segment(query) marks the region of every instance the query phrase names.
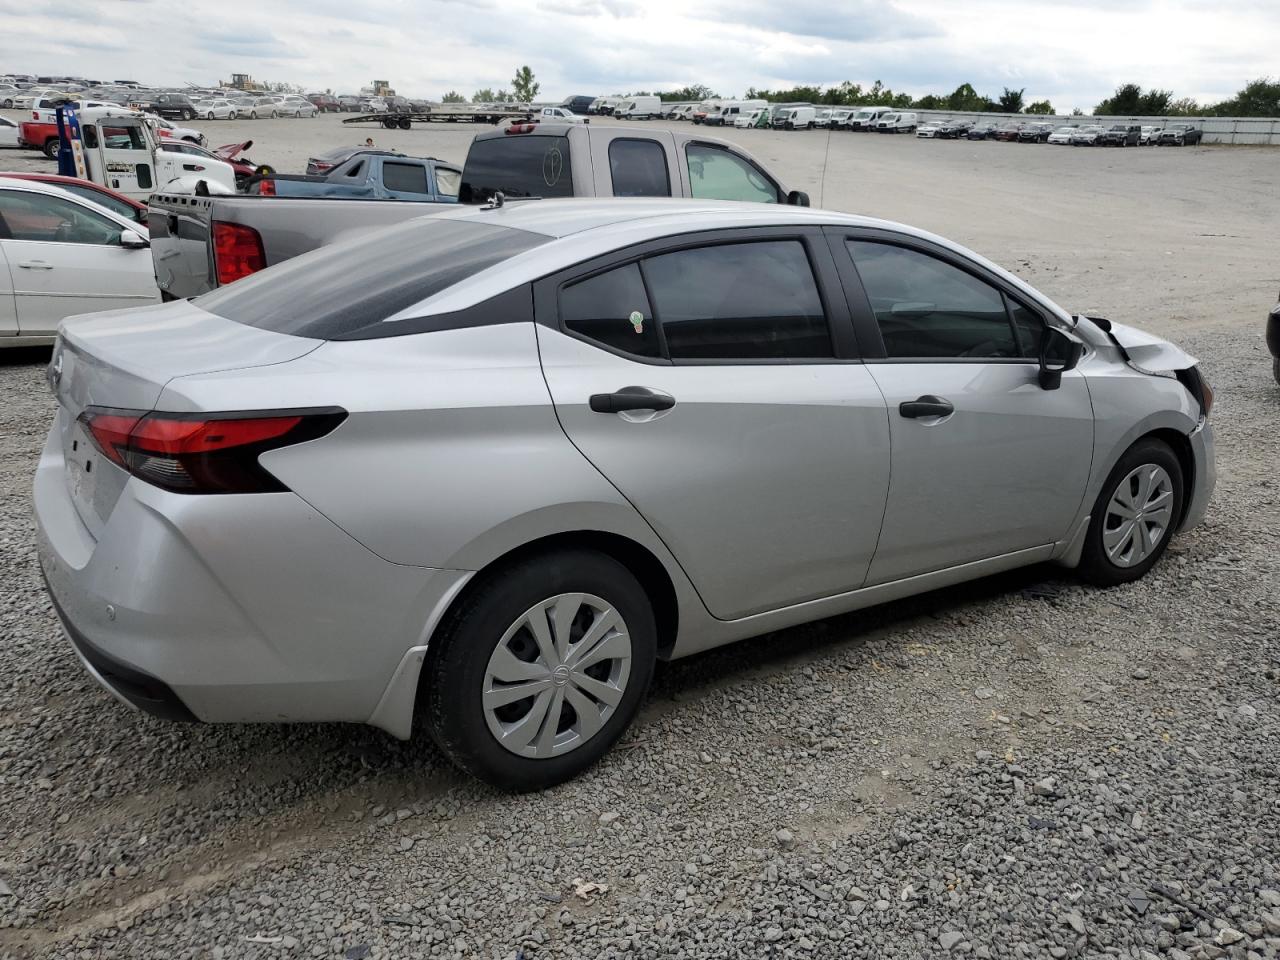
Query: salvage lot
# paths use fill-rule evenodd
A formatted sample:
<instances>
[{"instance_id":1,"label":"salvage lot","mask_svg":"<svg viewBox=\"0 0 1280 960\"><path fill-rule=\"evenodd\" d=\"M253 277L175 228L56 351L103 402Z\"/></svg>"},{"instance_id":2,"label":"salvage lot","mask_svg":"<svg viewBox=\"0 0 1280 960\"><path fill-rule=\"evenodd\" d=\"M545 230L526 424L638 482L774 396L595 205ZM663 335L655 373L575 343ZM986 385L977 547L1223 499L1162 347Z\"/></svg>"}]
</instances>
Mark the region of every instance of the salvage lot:
<instances>
[{"instance_id":1,"label":"salvage lot","mask_svg":"<svg viewBox=\"0 0 1280 960\"><path fill-rule=\"evenodd\" d=\"M130 713L87 679L61 637L35 568L28 488L51 412L40 353L0 357L0 618L4 663L0 702L0 785L5 797L0 873L0 956L502 956L710 956L1058 956L1190 952L1213 941L1274 956L1280 941L1280 810L1277 786L1280 559L1276 422L1280 402L1260 332L1278 285L1273 232L1280 213L1273 152L1208 148L1108 151L832 133L824 184L825 133L715 130L745 146L817 204L913 222L975 247L1074 309L1104 314L1171 338L1200 358L1217 393L1220 483L1205 526L1179 539L1148 579L1107 593L1083 588L1053 568L1038 568L743 643L661 669L643 715L622 744L582 779L537 796L503 797L462 778L425 742L401 744L374 730L340 727L180 727ZM214 144L255 138L254 158L296 172L314 150L372 135L379 145L461 162L475 126L340 130L337 118L202 124Z\"/></svg>"}]
</instances>

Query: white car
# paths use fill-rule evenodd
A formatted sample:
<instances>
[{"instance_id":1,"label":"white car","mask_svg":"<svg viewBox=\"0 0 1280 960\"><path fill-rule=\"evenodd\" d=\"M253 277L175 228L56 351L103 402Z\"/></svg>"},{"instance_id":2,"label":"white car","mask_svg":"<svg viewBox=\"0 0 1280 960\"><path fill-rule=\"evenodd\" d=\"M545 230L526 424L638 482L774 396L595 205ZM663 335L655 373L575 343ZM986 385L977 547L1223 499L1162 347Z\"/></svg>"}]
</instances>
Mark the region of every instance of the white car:
<instances>
[{"instance_id":1,"label":"white car","mask_svg":"<svg viewBox=\"0 0 1280 960\"><path fill-rule=\"evenodd\" d=\"M60 321L72 315L148 305L160 302L149 245L136 222L51 184L0 177L0 268L0 303L0 346L26 346L53 342Z\"/></svg>"},{"instance_id":2,"label":"white car","mask_svg":"<svg viewBox=\"0 0 1280 960\"><path fill-rule=\"evenodd\" d=\"M6 118L0 116L0 148L18 148L18 135L19 129L17 124Z\"/></svg>"},{"instance_id":3,"label":"white car","mask_svg":"<svg viewBox=\"0 0 1280 960\"><path fill-rule=\"evenodd\" d=\"M10 83L0 83L0 109L10 109L14 108L14 99L22 96L24 91L19 87Z\"/></svg>"},{"instance_id":4,"label":"white car","mask_svg":"<svg viewBox=\"0 0 1280 960\"><path fill-rule=\"evenodd\" d=\"M1050 144L1063 145L1070 145L1072 137L1078 128L1074 126L1060 126L1053 131L1048 137L1046 142Z\"/></svg>"},{"instance_id":5,"label":"white car","mask_svg":"<svg viewBox=\"0 0 1280 960\"><path fill-rule=\"evenodd\" d=\"M918 127L915 135L919 138L936 138L939 127L943 121L937 122L929 122Z\"/></svg>"},{"instance_id":6,"label":"white car","mask_svg":"<svg viewBox=\"0 0 1280 960\"><path fill-rule=\"evenodd\" d=\"M238 113L238 108L237 104L228 99L214 99L197 103L197 108L201 116L208 120L222 119L231 120L237 119Z\"/></svg>"},{"instance_id":7,"label":"white car","mask_svg":"<svg viewBox=\"0 0 1280 960\"><path fill-rule=\"evenodd\" d=\"M562 107L547 107L541 109L539 113L539 119L545 122L552 122L576 124L581 124L586 123L586 119Z\"/></svg>"},{"instance_id":8,"label":"white car","mask_svg":"<svg viewBox=\"0 0 1280 960\"><path fill-rule=\"evenodd\" d=\"M318 108L304 97L294 94L284 96L279 112L282 116L303 117L315 117L319 112Z\"/></svg>"},{"instance_id":9,"label":"white car","mask_svg":"<svg viewBox=\"0 0 1280 960\"><path fill-rule=\"evenodd\" d=\"M202 145L206 144L206 137L200 130L178 126L169 121L159 117L149 115L147 119L152 123L159 138L164 139L168 138L181 140Z\"/></svg>"},{"instance_id":10,"label":"white car","mask_svg":"<svg viewBox=\"0 0 1280 960\"><path fill-rule=\"evenodd\" d=\"M1141 132L1139 142L1140 145L1154 145L1158 140L1163 128L1152 126L1144 126L1141 127Z\"/></svg>"}]
</instances>

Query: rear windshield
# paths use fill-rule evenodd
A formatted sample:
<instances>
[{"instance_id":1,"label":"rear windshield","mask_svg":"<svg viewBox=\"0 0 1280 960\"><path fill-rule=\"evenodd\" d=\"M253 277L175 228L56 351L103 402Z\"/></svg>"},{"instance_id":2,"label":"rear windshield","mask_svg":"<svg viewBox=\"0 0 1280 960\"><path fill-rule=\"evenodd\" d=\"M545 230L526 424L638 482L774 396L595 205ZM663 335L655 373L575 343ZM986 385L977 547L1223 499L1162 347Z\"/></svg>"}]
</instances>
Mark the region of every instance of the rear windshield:
<instances>
[{"instance_id":1,"label":"rear windshield","mask_svg":"<svg viewBox=\"0 0 1280 960\"><path fill-rule=\"evenodd\" d=\"M498 190L508 197L529 197L558 198L574 196L568 137L512 134L507 136L474 140L464 163L459 199L463 203L486 203Z\"/></svg>"},{"instance_id":2,"label":"rear windshield","mask_svg":"<svg viewBox=\"0 0 1280 960\"><path fill-rule=\"evenodd\" d=\"M340 337L376 323L487 268L549 241L546 235L469 221L421 218L361 238L320 248L229 284L191 301L206 311L243 324L275 332L319 339Z\"/></svg>"}]
</instances>

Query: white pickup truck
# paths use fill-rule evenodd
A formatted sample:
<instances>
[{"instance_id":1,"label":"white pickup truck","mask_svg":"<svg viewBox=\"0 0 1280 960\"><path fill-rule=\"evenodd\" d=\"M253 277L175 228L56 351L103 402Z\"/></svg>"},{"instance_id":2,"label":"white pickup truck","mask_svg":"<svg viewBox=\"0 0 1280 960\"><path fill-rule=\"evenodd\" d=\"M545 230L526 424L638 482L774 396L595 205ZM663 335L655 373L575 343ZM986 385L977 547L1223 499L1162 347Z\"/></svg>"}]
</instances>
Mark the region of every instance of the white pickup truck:
<instances>
[{"instance_id":1,"label":"white pickup truck","mask_svg":"<svg viewBox=\"0 0 1280 960\"><path fill-rule=\"evenodd\" d=\"M475 136L464 165L458 203L485 204L501 193L505 198L618 197L684 197L762 202L809 206L807 193L786 190L762 164L741 148L723 141L665 130L640 130L599 125L517 122L503 129ZM313 249L380 227L430 213L434 204L410 201L248 196L198 196L157 193L149 203L150 236L158 286L165 300L188 298Z\"/></svg>"}]
</instances>

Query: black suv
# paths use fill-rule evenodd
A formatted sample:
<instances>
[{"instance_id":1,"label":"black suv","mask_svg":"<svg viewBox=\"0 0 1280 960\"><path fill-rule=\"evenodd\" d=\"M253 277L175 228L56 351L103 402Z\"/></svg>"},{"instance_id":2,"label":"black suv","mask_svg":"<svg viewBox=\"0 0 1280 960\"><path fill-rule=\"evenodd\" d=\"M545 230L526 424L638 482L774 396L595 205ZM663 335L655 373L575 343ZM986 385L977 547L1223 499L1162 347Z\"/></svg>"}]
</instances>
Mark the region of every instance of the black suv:
<instances>
[{"instance_id":1,"label":"black suv","mask_svg":"<svg viewBox=\"0 0 1280 960\"><path fill-rule=\"evenodd\" d=\"M138 105L143 111L156 114L166 119L190 121L196 119L197 111L192 101L184 94L163 93L155 95L152 99L143 102Z\"/></svg>"},{"instance_id":2,"label":"black suv","mask_svg":"<svg viewBox=\"0 0 1280 960\"><path fill-rule=\"evenodd\" d=\"M1201 130L1192 124L1175 124L1170 126L1166 126L1161 133L1157 142L1158 146L1179 146L1197 144L1201 142L1203 134Z\"/></svg>"},{"instance_id":3,"label":"black suv","mask_svg":"<svg viewBox=\"0 0 1280 960\"><path fill-rule=\"evenodd\" d=\"M1098 136L1097 144L1103 146L1139 146L1141 139L1142 129L1140 125L1115 124L1110 127Z\"/></svg>"}]
</instances>

